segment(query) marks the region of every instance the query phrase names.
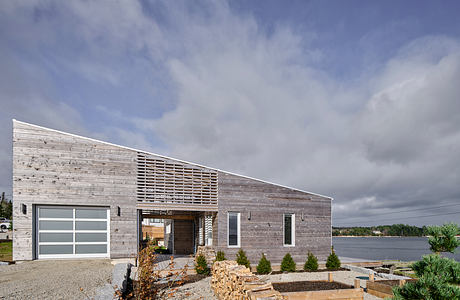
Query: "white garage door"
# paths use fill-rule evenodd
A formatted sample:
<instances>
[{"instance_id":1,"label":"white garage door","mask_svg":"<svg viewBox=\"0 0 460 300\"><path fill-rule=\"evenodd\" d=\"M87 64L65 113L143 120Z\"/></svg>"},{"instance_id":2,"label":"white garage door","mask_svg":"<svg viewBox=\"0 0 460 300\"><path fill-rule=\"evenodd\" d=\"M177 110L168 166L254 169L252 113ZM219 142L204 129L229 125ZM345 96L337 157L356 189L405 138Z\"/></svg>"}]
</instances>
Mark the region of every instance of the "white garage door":
<instances>
[{"instance_id":1,"label":"white garage door","mask_svg":"<svg viewBox=\"0 0 460 300\"><path fill-rule=\"evenodd\" d=\"M44 206L37 207L36 228L37 253L38 259L47 258L68 258L91 257L109 257L110 239L110 216L108 208L94 207L45 206Z\"/></svg>"}]
</instances>

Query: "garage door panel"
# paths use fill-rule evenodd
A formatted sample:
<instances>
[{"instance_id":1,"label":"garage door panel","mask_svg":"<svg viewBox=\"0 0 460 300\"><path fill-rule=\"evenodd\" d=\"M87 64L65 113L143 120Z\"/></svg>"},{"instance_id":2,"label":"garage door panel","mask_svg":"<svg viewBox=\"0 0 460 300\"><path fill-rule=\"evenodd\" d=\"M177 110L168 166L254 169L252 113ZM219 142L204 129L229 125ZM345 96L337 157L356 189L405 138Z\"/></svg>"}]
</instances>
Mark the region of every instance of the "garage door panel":
<instances>
[{"instance_id":1,"label":"garage door panel","mask_svg":"<svg viewBox=\"0 0 460 300\"><path fill-rule=\"evenodd\" d=\"M44 255L55 254L73 254L73 245L40 245L39 248L39 253Z\"/></svg>"},{"instance_id":2,"label":"garage door panel","mask_svg":"<svg viewBox=\"0 0 460 300\"><path fill-rule=\"evenodd\" d=\"M73 221L53 221L48 220L44 221L39 221L39 230L73 230Z\"/></svg>"},{"instance_id":3,"label":"garage door panel","mask_svg":"<svg viewBox=\"0 0 460 300\"><path fill-rule=\"evenodd\" d=\"M76 233L76 242L106 242L107 240L107 233Z\"/></svg>"},{"instance_id":4,"label":"garage door panel","mask_svg":"<svg viewBox=\"0 0 460 300\"><path fill-rule=\"evenodd\" d=\"M42 218L68 218L72 219L73 217L73 209L69 208L40 208L39 213L39 217Z\"/></svg>"},{"instance_id":5,"label":"garage door panel","mask_svg":"<svg viewBox=\"0 0 460 300\"><path fill-rule=\"evenodd\" d=\"M105 209L76 209L76 218L79 219L106 219L107 217L107 210Z\"/></svg>"},{"instance_id":6,"label":"garage door panel","mask_svg":"<svg viewBox=\"0 0 460 300\"><path fill-rule=\"evenodd\" d=\"M77 243L76 248L76 254L95 254L106 253L107 251L107 245L105 244L84 245L78 245Z\"/></svg>"},{"instance_id":7,"label":"garage door panel","mask_svg":"<svg viewBox=\"0 0 460 300\"><path fill-rule=\"evenodd\" d=\"M40 232L39 237L40 242L52 243L61 242L73 242L73 233L41 233Z\"/></svg>"},{"instance_id":8,"label":"garage door panel","mask_svg":"<svg viewBox=\"0 0 460 300\"><path fill-rule=\"evenodd\" d=\"M76 230L106 230L107 228L107 224L104 220L103 222L99 221L76 221Z\"/></svg>"},{"instance_id":9,"label":"garage door panel","mask_svg":"<svg viewBox=\"0 0 460 300\"><path fill-rule=\"evenodd\" d=\"M36 233L38 258L67 258L90 257L109 257L109 242L110 238L109 231L110 214L108 208L76 207L70 207L58 206L54 207L42 206L38 206L36 216L37 228Z\"/></svg>"}]
</instances>

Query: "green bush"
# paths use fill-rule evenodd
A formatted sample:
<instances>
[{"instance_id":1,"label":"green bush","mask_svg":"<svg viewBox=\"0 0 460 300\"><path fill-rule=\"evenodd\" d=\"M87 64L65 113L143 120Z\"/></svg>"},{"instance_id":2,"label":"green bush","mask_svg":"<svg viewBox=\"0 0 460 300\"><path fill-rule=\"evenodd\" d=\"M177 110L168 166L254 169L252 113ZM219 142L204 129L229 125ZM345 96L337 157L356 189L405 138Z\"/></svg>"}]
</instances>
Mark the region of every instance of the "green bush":
<instances>
[{"instance_id":1,"label":"green bush","mask_svg":"<svg viewBox=\"0 0 460 300\"><path fill-rule=\"evenodd\" d=\"M331 253L328 257L326 263L326 268L329 270L339 269L341 267L341 263L332 246Z\"/></svg>"},{"instance_id":2,"label":"green bush","mask_svg":"<svg viewBox=\"0 0 460 300\"><path fill-rule=\"evenodd\" d=\"M295 272L296 268L296 265L290 253L287 253L283 258L281 265L281 269L279 269L283 272Z\"/></svg>"},{"instance_id":3,"label":"green bush","mask_svg":"<svg viewBox=\"0 0 460 300\"><path fill-rule=\"evenodd\" d=\"M165 254L169 253L169 250L164 246L154 246L154 252L160 254Z\"/></svg>"},{"instance_id":4,"label":"green bush","mask_svg":"<svg viewBox=\"0 0 460 300\"><path fill-rule=\"evenodd\" d=\"M222 251L218 251L216 255L216 261L222 261L226 260L225 255L226 254Z\"/></svg>"},{"instance_id":5,"label":"green bush","mask_svg":"<svg viewBox=\"0 0 460 300\"><path fill-rule=\"evenodd\" d=\"M210 269L208 268L206 259L204 255L199 255L196 259L195 269L197 274L200 274L209 275L210 271Z\"/></svg>"},{"instance_id":6,"label":"green bush","mask_svg":"<svg viewBox=\"0 0 460 300\"><path fill-rule=\"evenodd\" d=\"M257 267L257 273L262 274L267 274L271 272L272 270L270 261L266 258L264 254L262 254L262 258L260 259L258 264Z\"/></svg>"},{"instance_id":7,"label":"green bush","mask_svg":"<svg viewBox=\"0 0 460 300\"><path fill-rule=\"evenodd\" d=\"M237 254L237 258L236 260L239 265L243 265L249 268L250 270L250 263L247 257L245 252L241 249L240 249Z\"/></svg>"},{"instance_id":8,"label":"green bush","mask_svg":"<svg viewBox=\"0 0 460 300\"><path fill-rule=\"evenodd\" d=\"M429 237L428 242L430 246L430 250L435 253L446 252L454 253L455 249L460 246L460 242L456 236L460 234L460 228L457 224L451 223L447 223L442 226L428 226L426 232Z\"/></svg>"},{"instance_id":9,"label":"green bush","mask_svg":"<svg viewBox=\"0 0 460 300\"><path fill-rule=\"evenodd\" d=\"M304 270L307 271L317 271L318 269L318 261L317 257L310 252L308 252L308 257L306 262L304 265Z\"/></svg>"},{"instance_id":10,"label":"green bush","mask_svg":"<svg viewBox=\"0 0 460 300\"><path fill-rule=\"evenodd\" d=\"M459 233L459 228L457 224L448 223L440 227L436 226L429 227L427 231L430 235L429 242L431 250L436 253L423 256L422 260L410 265L419 279L415 282L410 282L405 284L401 287L393 287L394 299L398 300L409 299L435 299L439 300L460 299L460 287L457 286L460 284L460 263L455 260L440 256L439 252L454 252L456 248L459 244L455 235Z\"/></svg>"}]
</instances>

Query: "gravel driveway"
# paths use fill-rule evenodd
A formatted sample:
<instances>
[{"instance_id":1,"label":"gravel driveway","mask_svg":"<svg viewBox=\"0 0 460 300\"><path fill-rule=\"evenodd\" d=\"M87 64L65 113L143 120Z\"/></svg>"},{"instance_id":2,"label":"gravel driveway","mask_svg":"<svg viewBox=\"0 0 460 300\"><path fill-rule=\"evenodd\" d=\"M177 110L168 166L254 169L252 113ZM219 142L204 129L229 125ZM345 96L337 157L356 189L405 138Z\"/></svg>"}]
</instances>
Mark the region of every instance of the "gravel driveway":
<instances>
[{"instance_id":1,"label":"gravel driveway","mask_svg":"<svg viewBox=\"0 0 460 300\"><path fill-rule=\"evenodd\" d=\"M106 259L92 259L90 260L48 260L24 262L18 264L10 265L0 266L0 299L86 299L95 295L96 289L106 283L110 283L112 274L113 265ZM80 291L82 287L84 292Z\"/></svg>"}]
</instances>

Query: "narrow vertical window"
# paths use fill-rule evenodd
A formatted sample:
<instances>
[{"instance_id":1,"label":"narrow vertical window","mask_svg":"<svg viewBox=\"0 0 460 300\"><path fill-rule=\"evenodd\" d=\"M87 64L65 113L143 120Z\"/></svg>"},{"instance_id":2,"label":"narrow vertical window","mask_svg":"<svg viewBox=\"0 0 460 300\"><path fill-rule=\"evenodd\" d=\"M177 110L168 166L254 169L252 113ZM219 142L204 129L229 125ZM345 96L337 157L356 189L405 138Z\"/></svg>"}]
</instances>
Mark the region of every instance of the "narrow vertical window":
<instances>
[{"instance_id":1,"label":"narrow vertical window","mask_svg":"<svg viewBox=\"0 0 460 300\"><path fill-rule=\"evenodd\" d=\"M295 246L295 214L284 214L284 246Z\"/></svg>"},{"instance_id":2,"label":"narrow vertical window","mask_svg":"<svg viewBox=\"0 0 460 300\"><path fill-rule=\"evenodd\" d=\"M231 247L240 247L240 213L238 212L229 212L228 215L228 246Z\"/></svg>"}]
</instances>

